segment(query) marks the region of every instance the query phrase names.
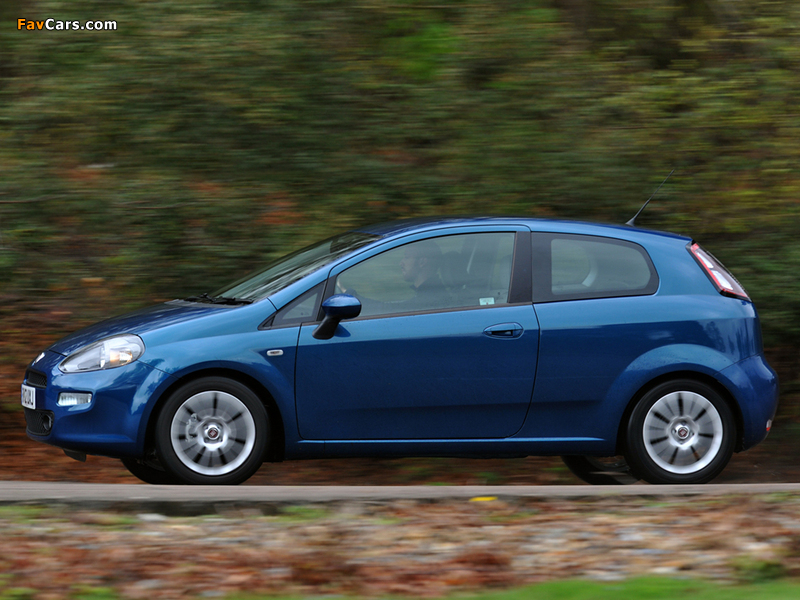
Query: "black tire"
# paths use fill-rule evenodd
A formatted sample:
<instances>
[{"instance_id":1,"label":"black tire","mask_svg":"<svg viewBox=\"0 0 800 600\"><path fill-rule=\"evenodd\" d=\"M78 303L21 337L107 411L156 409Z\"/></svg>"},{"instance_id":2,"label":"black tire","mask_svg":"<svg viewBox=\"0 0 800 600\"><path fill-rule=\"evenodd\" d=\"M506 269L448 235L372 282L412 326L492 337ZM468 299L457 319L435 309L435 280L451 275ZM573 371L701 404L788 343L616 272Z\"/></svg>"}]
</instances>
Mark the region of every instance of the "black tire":
<instances>
[{"instance_id":1,"label":"black tire","mask_svg":"<svg viewBox=\"0 0 800 600\"><path fill-rule=\"evenodd\" d=\"M645 394L633 410L627 428L626 458L634 473L651 484L697 484L709 482L720 474L732 456L736 434L736 426L731 409L717 391L708 385L693 380L681 379L660 384Z\"/></svg>"},{"instance_id":2,"label":"black tire","mask_svg":"<svg viewBox=\"0 0 800 600\"><path fill-rule=\"evenodd\" d=\"M172 475L168 473L160 463L155 459L142 459L124 458L120 460L130 473L142 481L149 484L171 485L179 483Z\"/></svg>"},{"instance_id":3,"label":"black tire","mask_svg":"<svg viewBox=\"0 0 800 600\"><path fill-rule=\"evenodd\" d=\"M158 417L155 433L156 450L165 469L179 481L188 484L217 485L235 485L243 482L255 473L262 464L269 438L269 421L266 409L256 394L240 382L220 377L207 377L188 383L174 392L166 401Z\"/></svg>"},{"instance_id":4,"label":"black tire","mask_svg":"<svg viewBox=\"0 0 800 600\"><path fill-rule=\"evenodd\" d=\"M640 480L632 472L626 460L622 457L562 456L562 460L571 472L584 482L594 485L627 485L635 483Z\"/></svg>"}]
</instances>

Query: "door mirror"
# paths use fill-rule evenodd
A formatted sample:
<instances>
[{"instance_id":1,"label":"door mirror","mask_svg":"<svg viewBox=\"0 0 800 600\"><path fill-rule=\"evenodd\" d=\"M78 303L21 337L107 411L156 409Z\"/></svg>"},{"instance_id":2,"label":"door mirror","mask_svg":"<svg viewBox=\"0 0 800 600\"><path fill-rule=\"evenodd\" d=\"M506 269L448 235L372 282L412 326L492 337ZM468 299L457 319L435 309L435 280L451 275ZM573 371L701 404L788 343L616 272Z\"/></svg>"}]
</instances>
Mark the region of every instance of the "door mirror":
<instances>
[{"instance_id":1,"label":"door mirror","mask_svg":"<svg viewBox=\"0 0 800 600\"><path fill-rule=\"evenodd\" d=\"M344 294L338 294L329 297L322 304L322 308L325 314L326 318L336 318L340 320L355 318L360 314L362 306L360 301L352 295Z\"/></svg>"},{"instance_id":2,"label":"door mirror","mask_svg":"<svg viewBox=\"0 0 800 600\"><path fill-rule=\"evenodd\" d=\"M326 299L322 304L322 308L325 315L324 319L314 331L311 335L316 339L328 339L332 338L337 327L341 320L355 318L360 314L362 306L360 301L353 296L346 294L337 294Z\"/></svg>"}]
</instances>

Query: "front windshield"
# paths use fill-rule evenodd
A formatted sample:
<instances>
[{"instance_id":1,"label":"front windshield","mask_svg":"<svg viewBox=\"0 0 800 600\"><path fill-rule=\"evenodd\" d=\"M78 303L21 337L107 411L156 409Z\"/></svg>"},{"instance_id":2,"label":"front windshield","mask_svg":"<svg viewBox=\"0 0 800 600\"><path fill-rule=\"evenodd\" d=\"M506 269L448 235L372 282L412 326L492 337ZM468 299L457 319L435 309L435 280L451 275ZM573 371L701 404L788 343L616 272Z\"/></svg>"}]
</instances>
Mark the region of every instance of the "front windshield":
<instances>
[{"instance_id":1,"label":"front windshield","mask_svg":"<svg viewBox=\"0 0 800 600\"><path fill-rule=\"evenodd\" d=\"M245 301L256 301L267 297L281 290L327 264L348 253L375 240L378 236L362 233L351 232L341 234L283 257L265 269L242 279L213 293L213 297L233 298Z\"/></svg>"}]
</instances>

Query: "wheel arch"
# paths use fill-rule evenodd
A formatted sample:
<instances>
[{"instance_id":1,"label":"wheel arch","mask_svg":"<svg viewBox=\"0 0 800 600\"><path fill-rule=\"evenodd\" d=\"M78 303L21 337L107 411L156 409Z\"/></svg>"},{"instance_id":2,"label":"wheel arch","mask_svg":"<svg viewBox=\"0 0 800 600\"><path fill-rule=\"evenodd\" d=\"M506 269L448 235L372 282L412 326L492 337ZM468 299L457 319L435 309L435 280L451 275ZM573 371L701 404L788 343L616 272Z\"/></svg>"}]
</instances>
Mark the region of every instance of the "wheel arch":
<instances>
[{"instance_id":1,"label":"wheel arch","mask_svg":"<svg viewBox=\"0 0 800 600\"><path fill-rule=\"evenodd\" d=\"M684 379L692 380L707 385L716 391L729 407L733 415L736 427L736 435L734 449L735 453L741 451L743 446L744 424L743 415L740 407L734 396L727 387L714 377L705 373L689 370L681 370L662 374L650 380L638 389L626 406L618 425L616 444L616 454L622 454L627 444L627 426L634 408L645 394L656 387L671 380Z\"/></svg>"},{"instance_id":2,"label":"wheel arch","mask_svg":"<svg viewBox=\"0 0 800 600\"><path fill-rule=\"evenodd\" d=\"M279 462L283 460L285 449L285 437L284 424L280 410L274 398L264 385L252 376L237 370L217 367L194 371L174 380L160 395L150 414L146 425L144 446L146 451L155 447L155 427L162 409L168 398L179 388L193 381L207 377L222 377L233 380L247 387L254 392L266 409L270 423L271 436L263 460L267 462Z\"/></svg>"}]
</instances>

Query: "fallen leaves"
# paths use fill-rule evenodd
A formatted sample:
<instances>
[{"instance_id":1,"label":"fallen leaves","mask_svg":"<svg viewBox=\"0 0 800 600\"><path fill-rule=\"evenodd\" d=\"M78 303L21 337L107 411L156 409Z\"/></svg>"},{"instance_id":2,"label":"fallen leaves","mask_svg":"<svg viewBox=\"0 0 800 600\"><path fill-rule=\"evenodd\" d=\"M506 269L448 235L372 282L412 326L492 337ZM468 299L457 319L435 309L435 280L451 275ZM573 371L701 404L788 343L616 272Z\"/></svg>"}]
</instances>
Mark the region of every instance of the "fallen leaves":
<instances>
[{"instance_id":1,"label":"fallen leaves","mask_svg":"<svg viewBox=\"0 0 800 600\"><path fill-rule=\"evenodd\" d=\"M77 588L108 587L124 598L176 598L243 593L319 595L340 594L372 597L394 595L426 597L573 577L613 580L648 574L672 574L728 580L767 578L800 571L800 495L705 498L688 497L661 501L636 497L566 500L521 499L513 502L347 502L306 508L315 518L297 520L295 511L265 507L272 515L248 513L179 518L48 508L36 511L10 507L0 512L0 566L6 575L5 586L36 589L36 598L64 598Z\"/></svg>"}]
</instances>

